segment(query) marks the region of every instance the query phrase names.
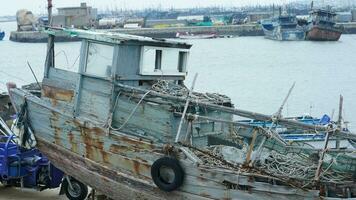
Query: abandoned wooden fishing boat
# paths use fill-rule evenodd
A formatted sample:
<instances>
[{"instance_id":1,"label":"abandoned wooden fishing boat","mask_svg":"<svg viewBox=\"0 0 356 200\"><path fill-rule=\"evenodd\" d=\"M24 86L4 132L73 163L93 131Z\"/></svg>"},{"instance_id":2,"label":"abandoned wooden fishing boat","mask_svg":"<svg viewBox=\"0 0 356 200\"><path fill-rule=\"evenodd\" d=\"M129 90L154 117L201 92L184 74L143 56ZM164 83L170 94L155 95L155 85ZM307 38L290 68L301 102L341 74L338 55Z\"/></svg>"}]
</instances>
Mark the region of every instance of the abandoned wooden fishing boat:
<instances>
[{"instance_id":1,"label":"abandoned wooden fishing boat","mask_svg":"<svg viewBox=\"0 0 356 200\"><path fill-rule=\"evenodd\" d=\"M289 146L272 131L261 127L232 121L234 115L277 123L287 126L324 131L330 136L344 138L355 138L355 135L327 127L300 123L298 121L236 109L228 97L217 94L193 92L197 75L190 90L184 85L189 54L190 44L119 34L68 29L59 30L49 29L49 42L40 98L23 89L10 88L11 99L17 110L23 109L27 111L25 121L36 137L38 147L51 161L57 167L69 175L114 199L276 199L314 199L330 197L356 197L355 177L356 159L354 152L349 150L330 150L326 148L319 149L301 146ZM60 69L55 61L54 40L56 34L63 32L82 39L80 66L77 73ZM250 127L252 139L236 134L236 126ZM326 147L329 139L325 139Z\"/></svg>"}]
</instances>

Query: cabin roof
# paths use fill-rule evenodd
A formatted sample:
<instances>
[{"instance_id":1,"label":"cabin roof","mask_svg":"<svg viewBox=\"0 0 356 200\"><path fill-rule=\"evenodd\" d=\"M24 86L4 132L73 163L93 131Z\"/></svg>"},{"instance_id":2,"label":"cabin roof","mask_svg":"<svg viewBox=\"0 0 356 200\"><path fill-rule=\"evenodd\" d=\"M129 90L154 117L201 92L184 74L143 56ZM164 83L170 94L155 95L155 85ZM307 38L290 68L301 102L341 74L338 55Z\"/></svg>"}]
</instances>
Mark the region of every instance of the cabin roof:
<instances>
[{"instance_id":1,"label":"cabin roof","mask_svg":"<svg viewBox=\"0 0 356 200\"><path fill-rule=\"evenodd\" d=\"M330 10L322 9L317 9L313 10L309 13L313 14L314 13L326 15L332 15L334 16L338 15L334 12Z\"/></svg>"},{"instance_id":2,"label":"cabin roof","mask_svg":"<svg viewBox=\"0 0 356 200\"><path fill-rule=\"evenodd\" d=\"M148 45L162 47L182 48L186 49L190 49L192 45L187 43L179 42L170 40L153 38L140 36L125 34L113 32L103 31L93 31L77 29L57 28L50 28L45 31L49 35L59 36L68 35L72 37L76 37L81 39L85 39L92 40L114 44L129 44L144 45Z\"/></svg>"}]
</instances>

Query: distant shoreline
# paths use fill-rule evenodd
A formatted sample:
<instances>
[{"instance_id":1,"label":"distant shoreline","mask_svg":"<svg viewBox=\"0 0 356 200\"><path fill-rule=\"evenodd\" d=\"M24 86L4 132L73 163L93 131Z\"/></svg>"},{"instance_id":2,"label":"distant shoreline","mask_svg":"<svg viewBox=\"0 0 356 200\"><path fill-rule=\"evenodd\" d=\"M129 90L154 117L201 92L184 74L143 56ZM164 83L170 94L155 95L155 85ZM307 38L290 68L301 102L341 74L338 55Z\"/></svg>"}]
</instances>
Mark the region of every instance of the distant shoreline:
<instances>
[{"instance_id":1,"label":"distant shoreline","mask_svg":"<svg viewBox=\"0 0 356 200\"><path fill-rule=\"evenodd\" d=\"M98 31L108 31L112 32L128 34L151 37L156 38L176 38L176 32L188 32L193 34L210 33L214 33L222 37L231 37L254 36L264 36L261 26L258 24L244 24L242 25L213 26L205 26L183 27L173 27L157 29L158 28L148 28L126 29L121 28L119 29L104 29L102 30L98 29ZM10 41L29 43L38 43L47 42L48 34L37 31L30 31L22 32L12 31L10 37ZM356 34L356 21L351 23L342 23L345 29L343 34ZM74 38L69 36L64 35L57 38L57 42L79 41Z\"/></svg>"}]
</instances>

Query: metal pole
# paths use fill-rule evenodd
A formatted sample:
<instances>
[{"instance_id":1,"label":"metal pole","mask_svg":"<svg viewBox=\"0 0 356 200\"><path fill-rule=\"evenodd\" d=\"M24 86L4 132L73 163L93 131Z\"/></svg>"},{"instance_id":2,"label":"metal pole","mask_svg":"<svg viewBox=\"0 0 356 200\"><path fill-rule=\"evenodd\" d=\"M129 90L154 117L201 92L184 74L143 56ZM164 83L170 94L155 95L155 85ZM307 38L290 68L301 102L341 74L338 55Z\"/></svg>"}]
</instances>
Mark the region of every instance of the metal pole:
<instances>
[{"instance_id":1,"label":"metal pole","mask_svg":"<svg viewBox=\"0 0 356 200\"><path fill-rule=\"evenodd\" d=\"M323 150L321 152L320 157L317 168L314 179L314 181L319 181L322 168L322 166L324 159L328 146L330 135L330 131L327 131L324 142Z\"/></svg>"},{"instance_id":2,"label":"metal pole","mask_svg":"<svg viewBox=\"0 0 356 200\"><path fill-rule=\"evenodd\" d=\"M185 106L183 112L178 128L177 134L175 139L175 143L178 143L180 136L181 130L185 116L190 102L190 97L193 92L195 85L198 74L195 74L192 85L187 97Z\"/></svg>"},{"instance_id":3,"label":"metal pole","mask_svg":"<svg viewBox=\"0 0 356 200\"><path fill-rule=\"evenodd\" d=\"M287 95L283 101L276 115L277 118L280 118L282 114L283 109L286 103L292 92L294 88L296 83L295 84L295 81L289 90Z\"/></svg>"},{"instance_id":4,"label":"metal pole","mask_svg":"<svg viewBox=\"0 0 356 200\"><path fill-rule=\"evenodd\" d=\"M51 26L52 24L52 9L53 7L52 0L47 0L48 5L47 9L48 7L48 26Z\"/></svg>"},{"instance_id":5,"label":"metal pole","mask_svg":"<svg viewBox=\"0 0 356 200\"><path fill-rule=\"evenodd\" d=\"M44 78L46 78L48 77L49 69L50 67L54 67L54 35L50 34L48 36L47 53L46 57L44 74ZM48 11L48 27L51 27L52 25L52 9L53 7L52 0L47 0L48 6L47 5Z\"/></svg>"},{"instance_id":6,"label":"metal pole","mask_svg":"<svg viewBox=\"0 0 356 200\"><path fill-rule=\"evenodd\" d=\"M344 96L340 95L339 106L339 113L338 117L337 126L338 130L340 130L341 132L342 126L342 118L343 102L343 97ZM339 137L336 141L336 148L339 149L340 147L340 141Z\"/></svg>"}]
</instances>

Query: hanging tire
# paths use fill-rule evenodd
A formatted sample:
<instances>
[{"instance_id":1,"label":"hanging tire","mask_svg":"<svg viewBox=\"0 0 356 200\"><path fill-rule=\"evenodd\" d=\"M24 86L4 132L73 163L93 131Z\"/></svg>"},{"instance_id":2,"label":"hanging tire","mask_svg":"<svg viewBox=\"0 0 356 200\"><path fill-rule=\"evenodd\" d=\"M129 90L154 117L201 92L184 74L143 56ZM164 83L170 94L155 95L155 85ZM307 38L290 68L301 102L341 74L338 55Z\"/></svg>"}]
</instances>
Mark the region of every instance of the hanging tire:
<instances>
[{"instance_id":1,"label":"hanging tire","mask_svg":"<svg viewBox=\"0 0 356 200\"><path fill-rule=\"evenodd\" d=\"M88 195L88 187L82 183L73 178L70 178L71 186L72 184L73 189L71 189L67 180L65 179L63 179L62 184L62 186L66 195L66 197L70 200L85 200Z\"/></svg>"},{"instance_id":2,"label":"hanging tire","mask_svg":"<svg viewBox=\"0 0 356 200\"><path fill-rule=\"evenodd\" d=\"M184 176L184 172L177 159L169 157L164 157L159 159L154 162L151 168L151 175L154 182L158 188L164 191L169 192L173 191L177 189L183 184Z\"/></svg>"}]
</instances>

